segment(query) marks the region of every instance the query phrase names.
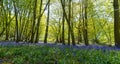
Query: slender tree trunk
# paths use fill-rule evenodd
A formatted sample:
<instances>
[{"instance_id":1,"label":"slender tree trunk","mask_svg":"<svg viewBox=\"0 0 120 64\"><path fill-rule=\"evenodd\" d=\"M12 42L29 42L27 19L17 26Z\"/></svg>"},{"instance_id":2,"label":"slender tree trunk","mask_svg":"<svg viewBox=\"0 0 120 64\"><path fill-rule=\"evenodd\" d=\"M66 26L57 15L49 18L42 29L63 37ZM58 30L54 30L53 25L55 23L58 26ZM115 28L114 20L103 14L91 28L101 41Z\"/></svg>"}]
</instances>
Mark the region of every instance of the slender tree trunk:
<instances>
[{"instance_id":1,"label":"slender tree trunk","mask_svg":"<svg viewBox=\"0 0 120 64\"><path fill-rule=\"evenodd\" d=\"M16 35L15 33L16 37L16 42L19 42L19 35L18 22L18 12L16 7L16 3L14 2L13 1L14 7L15 16L16 24L16 33L15 31Z\"/></svg>"},{"instance_id":2,"label":"slender tree trunk","mask_svg":"<svg viewBox=\"0 0 120 64\"><path fill-rule=\"evenodd\" d=\"M65 20L64 15L63 13L62 24L62 44L65 45L65 40L64 36L65 28L64 30L65 26L64 28L65 23L64 25L65 21L64 23Z\"/></svg>"},{"instance_id":3,"label":"slender tree trunk","mask_svg":"<svg viewBox=\"0 0 120 64\"><path fill-rule=\"evenodd\" d=\"M70 9L71 11L71 0L69 0L69 16L67 16L64 3L66 2L63 0L61 0L62 10L63 8L63 13L65 16L66 22L67 20L68 27L72 40L72 45L75 45L74 33L72 29L71 28L70 22L71 20L70 21L71 16L70 12L71 13ZM69 42L68 43L69 45Z\"/></svg>"},{"instance_id":4,"label":"slender tree trunk","mask_svg":"<svg viewBox=\"0 0 120 64\"><path fill-rule=\"evenodd\" d=\"M35 28L36 18L36 14L37 4L37 0L34 1L34 5L33 16L33 20L31 32L31 41L29 42L34 43L35 33Z\"/></svg>"},{"instance_id":5,"label":"slender tree trunk","mask_svg":"<svg viewBox=\"0 0 120 64\"><path fill-rule=\"evenodd\" d=\"M85 45L89 45L88 40L88 30L87 32L88 28L87 21L88 23L87 16L87 9L88 3L87 5L87 0L86 0L84 1L83 2L83 7L82 7L84 10L82 10L82 13L83 15L84 13L83 17L84 15L83 22L83 34L84 36L83 35L84 39ZM83 13L83 11L85 12Z\"/></svg>"},{"instance_id":6,"label":"slender tree trunk","mask_svg":"<svg viewBox=\"0 0 120 64\"><path fill-rule=\"evenodd\" d=\"M5 40L8 40L9 36L8 25L7 24L7 20L6 22L6 36Z\"/></svg>"},{"instance_id":7,"label":"slender tree trunk","mask_svg":"<svg viewBox=\"0 0 120 64\"><path fill-rule=\"evenodd\" d=\"M37 25L35 28L36 32L35 43L38 43L40 34L39 33L40 28L39 30L40 27L40 23L42 16L46 9L49 3L49 0L45 6L45 7L42 12L42 6L43 8L42 4L43 6L43 0L40 1L40 5L39 8L40 6L39 10L39 14L38 18Z\"/></svg>"},{"instance_id":8,"label":"slender tree trunk","mask_svg":"<svg viewBox=\"0 0 120 64\"><path fill-rule=\"evenodd\" d=\"M81 43L82 43L82 20L81 22L82 16L81 14L82 8L81 2L80 4L80 8L79 17L78 30L78 44ZM81 0L78 1L80 2L81 1Z\"/></svg>"},{"instance_id":9,"label":"slender tree trunk","mask_svg":"<svg viewBox=\"0 0 120 64\"><path fill-rule=\"evenodd\" d=\"M78 31L78 44L81 43L82 43L82 37L81 26L81 20L79 20Z\"/></svg>"},{"instance_id":10,"label":"slender tree trunk","mask_svg":"<svg viewBox=\"0 0 120 64\"><path fill-rule=\"evenodd\" d=\"M118 0L114 0L114 4L113 2L114 6L114 34L115 42L115 46L116 46L120 47L120 21L119 16L120 18L119 13L119 4Z\"/></svg>"},{"instance_id":11,"label":"slender tree trunk","mask_svg":"<svg viewBox=\"0 0 120 64\"><path fill-rule=\"evenodd\" d=\"M5 12L5 19L6 17L5 22L6 26L5 24L6 31L6 35L5 40L8 40L8 24L7 26L8 22L8 18L9 20L7 13L7 11L3 11Z\"/></svg>"},{"instance_id":12,"label":"slender tree trunk","mask_svg":"<svg viewBox=\"0 0 120 64\"><path fill-rule=\"evenodd\" d=\"M69 12L68 21L69 19L68 24L68 44L69 46L71 41L70 40L71 35L70 37L71 31L70 33L71 25L70 27L71 15L71 0L69 0Z\"/></svg>"},{"instance_id":13,"label":"slender tree trunk","mask_svg":"<svg viewBox=\"0 0 120 64\"><path fill-rule=\"evenodd\" d=\"M61 43L61 22L60 24L61 18L59 18L59 22L58 27L59 25L58 31L59 39L59 43Z\"/></svg>"},{"instance_id":14,"label":"slender tree trunk","mask_svg":"<svg viewBox=\"0 0 120 64\"><path fill-rule=\"evenodd\" d=\"M50 0L47 1L49 1L48 4L48 9L47 22L45 34L44 43L47 43L48 33L49 25L49 21L50 9Z\"/></svg>"},{"instance_id":15,"label":"slender tree trunk","mask_svg":"<svg viewBox=\"0 0 120 64\"><path fill-rule=\"evenodd\" d=\"M35 43L38 43L39 39L39 30L41 18L42 16L41 17L42 9L43 0L39 1L42 3L40 3L39 14L40 14L38 20L37 27L36 31L37 30Z\"/></svg>"},{"instance_id":16,"label":"slender tree trunk","mask_svg":"<svg viewBox=\"0 0 120 64\"><path fill-rule=\"evenodd\" d=\"M87 22L88 24L87 15L87 4L86 2L85 11L85 44L88 45L89 45L88 42L88 30L87 32L88 28L88 26ZM87 0L86 1L87 3Z\"/></svg>"},{"instance_id":17,"label":"slender tree trunk","mask_svg":"<svg viewBox=\"0 0 120 64\"><path fill-rule=\"evenodd\" d=\"M71 19L71 35L72 41L72 45L76 45L75 40L74 32L73 27L74 29L73 22ZM72 16L71 14L72 17L70 18L73 18L73 7L72 10ZM73 5L72 0L69 0L71 1L70 6L71 7L72 3Z\"/></svg>"}]
</instances>

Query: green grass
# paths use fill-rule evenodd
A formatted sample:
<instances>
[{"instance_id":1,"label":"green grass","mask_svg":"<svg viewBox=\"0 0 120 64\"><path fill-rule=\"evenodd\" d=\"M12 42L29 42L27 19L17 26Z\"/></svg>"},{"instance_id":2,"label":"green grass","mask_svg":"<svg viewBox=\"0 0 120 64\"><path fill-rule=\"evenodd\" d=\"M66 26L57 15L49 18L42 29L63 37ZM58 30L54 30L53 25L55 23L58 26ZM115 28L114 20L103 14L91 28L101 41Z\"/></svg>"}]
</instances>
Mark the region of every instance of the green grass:
<instances>
[{"instance_id":1,"label":"green grass","mask_svg":"<svg viewBox=\"0 0 120 64\"><path fill-rule=\"evenodd\" d=\"M69 48L63 48L65 49L56 47L42 46L5 46L7 47L1 46L0 49L0 59L3 60L3 64L56 64L54 63L61 64L120 64L120 51L108 51L96 50L92 49L90 50L80 49L80 50Z\"/></svg>"}]
</instances>

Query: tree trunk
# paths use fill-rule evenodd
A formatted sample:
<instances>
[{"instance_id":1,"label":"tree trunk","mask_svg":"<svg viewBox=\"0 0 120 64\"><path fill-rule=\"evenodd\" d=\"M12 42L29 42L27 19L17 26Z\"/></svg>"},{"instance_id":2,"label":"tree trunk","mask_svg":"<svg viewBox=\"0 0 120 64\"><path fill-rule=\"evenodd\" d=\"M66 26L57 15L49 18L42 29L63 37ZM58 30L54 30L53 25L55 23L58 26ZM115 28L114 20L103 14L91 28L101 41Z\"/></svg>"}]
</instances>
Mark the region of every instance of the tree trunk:
<instances>
[{"instance_id":1,"label":"tree trunk","mask_svg":"<svg viewBox=\"0 0 120 64\"><path fill-rule=\"evenodd\" d=\"M41 17L42 13L41 15L42 11L42 8L43 0L39 1L42 3L40 3L39 14L40 14L38 20L37 26L36 29L37 27L36 31L37 30L35 43L38 43L39 39L39 30L41 18L42 16Z\"/></svg>"},{"instance_id":2,"label":"tree trunk","mask_svg":"<svg viewBox=\"0 0 120 64\"><path fill-rule=\"evenodd\" d=\"M72 0L70 0L71 2L69 3L70 4L70 10L71 10L71 7L72 7L72 15L71 15L72 17L70 17L71 19L70 19L71 23L70 24L71 24L71 38L72 38L72 45L76 45L76 43L75 43L75 36L74 36L74 31L73 28L74 26L73 26L73 21L71 20L73 18L73 8L72 5L73 3L72 3ZM71 11L70 11L71 12Z\"/></svg>"},{"instance_id":3,"label":"tree trunk","mask_svg":"<svg viewBox=\"0 0 120 64\"><path fill-rule=\"evenodd\" d=\"M47 43L48 33L49 25L49 21L50 9L50 0L48 2L48 9L47 22L45 34L44 43Z\"/></svg>"},{"instance_id":4,"label":"tree trunk","mask_svg":"<svg viewBox=\"0 0 120 64\"><path fill-rule=\"evenodd\" d=\"M118 30L120 30L119 26L120 28L120 24L119 13L119 4L118 0L114 0L114 4L113 2L114 6L114 34L115 42L115 46L116 46L120 47L120 31Z\"/></svg>"},{"instance_id":5,"label":"tree trunk","mask_svg":"<svg viewBox=\"0 0 120 64\"><path fill-rule=\"evenodd\" d=\"M69 29L68 36L69 37L69 31L72 39L72 45L75 45L74 33L71 27L70 22L71 21L70 18L71 18L71 11L70 10L71 10L71 0L69 0L69 16L67 16L67 14L66 14L65 5L64 5L65 2L64 0L61 0L62 10L63 10L63 13L65 15L65 19L66 19L68 26L68 29ZM69 44L69 42L68 43ZM69 38L68 39L69 39ZM68 40L69 41L69 40Z\"/></svg>"},{"instance_id":6,"label":"tree trunk","mask_svg":"<svg viewBox=\"0 0 120 64\"><path fill-rule=\"evenodd\" d=\"M87 32L88 28L87 22L88 24L87 15L87 6L88 8L87 0L83 1L83 7L81 7L85 10L82 10L82 14L84 14L83 17L84 15L83 22L83 34L84 36L83 35L84 39L85 45L89 45L88 40L88 30Z\"/></svg>"},{"instance_id":7,"label":"tree trunk","mask_svg":"<svg viewBox=\"0 0 120 64\"><path fill-rule=\"evenodd\" d=\"M16 35L15 33L16 37L16 42L19 42L19 35L18 22L18 12L16 8L16 3L14 2L13 1L15 15L16 25L16 33L15 31Z\"/></svg>"},{"instance_id":8,"label":"tree trunk","mask_svg":"<svg viewBox=\"0 0 120 64\"><path fill-rule=\"evenodd\" d=\"M33 16L33 20L31 32L31 38L30 42L33 43L34 43L35 32L35 28L36 18L36 14L37 4L37 0L34 1L34 5Z\"/></svg>"},{"instance_id":9,"label":"tree trunk","mask_svg":"<svg viewBox=\"0 0 120 64\"><path fill-rule=\"evenodd\" d=\"M63 13L62 24L62 44L65 45L65 40L64 36L65 28L64 30L65 26L64 28L65 23L64 25L65 21L64 23L65 20L64 15Z\"/></svg>"}]
</instances>

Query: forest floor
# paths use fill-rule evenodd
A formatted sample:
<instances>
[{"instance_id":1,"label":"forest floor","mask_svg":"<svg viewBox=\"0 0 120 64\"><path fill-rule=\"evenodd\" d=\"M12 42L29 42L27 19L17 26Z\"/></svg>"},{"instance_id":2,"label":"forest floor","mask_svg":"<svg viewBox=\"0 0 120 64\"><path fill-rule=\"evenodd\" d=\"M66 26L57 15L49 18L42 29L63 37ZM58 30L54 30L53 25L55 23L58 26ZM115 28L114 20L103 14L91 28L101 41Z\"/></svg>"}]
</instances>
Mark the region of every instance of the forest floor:
<instances>
[{"instance_id":1,"label":"forest floor","mask_svg":"<svg viewBox=\"0 0 120 64\"><path fill-rule=\"evenodd\" d=\"M87 46L85 45L75 45L77 46L69 45L55 44L51 43L45 44L43 42L35 43L27 43L21 42L17 43L12 41L6 42L0 41L0 46L19 46L24 45L22 46L27 45L41 46L45 46L56 47L65 48L69 48L82 49L95 49L100 50L98 49L105 50L120 50L120 48L114 46L100 45L95 45L95 44Z\"/></svg>"},{"instance_id":2,"label":"forest floor","mask_svg":"<svg viewBox=\"0 0 120 64\"><path fill-rule=\"evenodd\" d=\"M71 46L67 45L55 44L48 43L50 44L39 43L35 44L27 43L19 42L21 43L9 42L0 42L0 64L120 64L120 48L118 48L114 46L110 47L110 46L91 45L87 46L83 45L78 45L74 46L70 45Z\"/></svg>"}]
</instances>

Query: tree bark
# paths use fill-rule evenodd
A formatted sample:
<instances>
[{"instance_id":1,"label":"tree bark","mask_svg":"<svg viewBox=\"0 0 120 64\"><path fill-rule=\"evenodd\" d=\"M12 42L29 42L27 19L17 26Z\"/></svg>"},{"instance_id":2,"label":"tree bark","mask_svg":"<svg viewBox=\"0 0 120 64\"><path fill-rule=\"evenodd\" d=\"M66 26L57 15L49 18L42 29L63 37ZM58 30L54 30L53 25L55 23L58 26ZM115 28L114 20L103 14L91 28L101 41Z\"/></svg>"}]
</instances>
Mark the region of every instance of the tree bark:
<instances>
[{"instance_id":1,"label":"tree bark","mask_svg":"<svg viewBox=\"0 0 120 64\"><path fill-rule=\"evenodd\" d=\"M62 24L62 44L65 45L65 40L64 36L65 28L64 30L65 26L64 27L65 23L64 25L65 21L64 23L65 20L64 15L63 13Z\"/></svg>"},{"instance_id":2,"label":"tree bark","mask_svg":"<svg viewBox=\"0 0 120 64\"><path fill-rule=\"evenodd\" d=\"M115 42L115 46L116 46L120 47L120 27L119 29L120 25L120 21L119 16L120 18L119 13L119 4L118 0L114 0L114 4L113 2L114 8L114 36L115 40L114 38Z\"/></svg>"},{"instance_id":3,"label":"tree bark","mask_svg":"<svg viewBox=\"0 0 120 64\"><path fill-rule=\"evenodd\" d=\"M70 17L70 16L67 16L64 3L66 2L63 0L61 0L61 2L63 13L65 16L66 22L67 20L68 27L72 40L72 45L75 45L74 33L72 29L71 30L70 20L71 22ZM69 15L70 15L71 5L71 0L69 0ZM69 42L68 43L69 45Z\"/></svg>"},{"instance_id":4,"label":"tree bark","mask_svg":"<svg viewBox=\"0 0 120 64\"><path fill-rule=\"evenodd\" d=\"M45 34L44 43L47 43L48 33L49 25L49 21L50 9L50 0L48 0L48 9L47 22Z\"/></svg>"},{"instance_id":5,"label":"tree bark","mask_svg":"<svg viewBox=\"0 0 120 64\"><path fill-rule=\"evenodd\" d=\"M16 33L15 31L16 35L15 33L16 38L16 42L19 42L19 35L18 22L18 11L16 7L16 3L14 2L13 1L15 15L16 25Z\"/></svg>"},{"instance_id":6,"label":"tree bark","mask_svg":"<svg viewBox=\"0 0 120 64\"><path fill-rule=\"evenodd\" d=\"M37 26L36 29L37 27L36 31L37 29L36 34L36 38L35 43L38 43L39 39L39 30L41 18L42 16L41 17L42 13L41 15L42 11L42 8L43 0L39 1L42 3L40 3L39 14L40 14L38 20Z\"/></svg>"},{"instance_id":7,"label":"tree bark","mask_svg":"<svg viewBox=\"0 0 120 64\"><path fill-rule=\"evenodd\" d=\"M31 38L30 42L33 43L34 43L35 33L35 28L36 18L36 14L37 4L37 0L34 1L34 5L33 16L33 20L31 32Z\"/></svg>"}]
</instances>

